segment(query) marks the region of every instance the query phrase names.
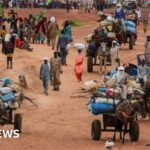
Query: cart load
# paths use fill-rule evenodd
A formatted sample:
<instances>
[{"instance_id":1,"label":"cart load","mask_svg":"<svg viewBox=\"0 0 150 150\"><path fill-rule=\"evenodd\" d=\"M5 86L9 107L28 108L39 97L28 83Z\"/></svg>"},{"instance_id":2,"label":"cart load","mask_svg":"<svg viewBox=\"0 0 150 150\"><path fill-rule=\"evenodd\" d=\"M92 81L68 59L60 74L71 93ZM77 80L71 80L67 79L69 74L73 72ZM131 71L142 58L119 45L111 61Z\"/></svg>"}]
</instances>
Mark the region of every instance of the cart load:
<instances>
[{"instance_id":1,"label":"cart load","mask_svg":"<svg viewBox=\"0 0 150 150\"><path fill-rule=\"evenodd\" d=\"M21 98L23 98L22 95L23 97L22 89L18 84L14 84L9 78L1 78L0 81L0 112L6 111L4 110L6 109L10 109L8 108L15 109L19 108L23 99Z\"/></svg>"},{"instance_id":2,"label":"cart load","mask_svg":"<svg viewBox=\"0 0 150 150\"><path fill-rule=\"evenodd\" d=\"M19 113L17 113L13 115L13 111L19 108L21 105L24 98L22 87L18 84L17 83L13 83L11 79L7 78L1 78L0 81L0 125L11 124L15 125L14 126L14 129L18 131L20 134L22 131L22 115Z\"/></svg>"},{"instance_id":3,"label":"cart load","mask_svg":"<svg viewBox=\"0 0 150 150\"><path fill-rule=\"evenodd\" d=\"M93 115L106 114L114 113L115 109L115 106L116 105L121 101L119 100L115 100L112 98L97 97L97 98L92 99L91 97L90 101L88 105L88 109L90 113L91 112ZM115 103L115 105L113 104Z\"/></svg>"}]
</instances>

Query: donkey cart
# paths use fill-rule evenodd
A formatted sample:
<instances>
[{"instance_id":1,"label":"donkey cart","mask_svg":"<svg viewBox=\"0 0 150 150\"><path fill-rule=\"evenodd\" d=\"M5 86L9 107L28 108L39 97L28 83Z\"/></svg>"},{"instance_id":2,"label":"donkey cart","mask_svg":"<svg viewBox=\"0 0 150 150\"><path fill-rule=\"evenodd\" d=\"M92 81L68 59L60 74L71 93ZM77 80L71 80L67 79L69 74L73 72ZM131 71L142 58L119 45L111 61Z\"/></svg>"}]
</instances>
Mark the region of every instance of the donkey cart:
<instances>
[{"instance_id":1,"label":"donkey cart","mask_svg":"<svg viewBox=\"0 0 150 150\"><path fill-rule=\"evenodd\" d=\"M147 80L144 85L144 93L143 97L145 104L146 112L147 112L149 116L149 121L150 119L150 53L146 53L148 54L138 54L137 57L137 62L138 66L142 65L142 61L144 61L144 63L147 67L147 72L148 70L147 76ZM143 78L142 81L144 84Z\"/></svg>"},{"instance_id":2,"label":"donkey cart","mask_svg":"<svg viewBox=\"0 0 150 150\"><path fill-rule=\"evenodd\" d=\"M97 97L95 96L99 96L100 93L96 94L92 96L88 105L88 108L91 113L95 115L103 115L102 124L100 120L96 120L92 121L91 131L91 135L93 140L100 140L102 132L114 132L113 140L115 141L117 131L118 132L120 133L120 140L124 143L126 133L129 133L130 140L133 142L138 141L139 137L139 129L138 116L136 116L140 113L143 118L147 116L146 115L144 108L144 103L142 99L142 101L136 100L132 101L128 100L120 100L110 99L107 97L105 98L101 97Z\"/></svg>"},{"instance_id":3,"label":"donkey cart","mask_svg":"<svg viewBox=\"0 0 150 150\"><path fill-rule=\"evenodd\" d=\"M120 133L120 139L122 139L122 135L121 134L123 131L123 130L120 124L120 121L116 119L115 115L113 114L103 114L103 127L100 120L95 120L92 122L91 131L91 135L93 140L100 140L101 138L102 131L103 132L118 132ZM133 142L134 141L138 141L139 137L139 126L138 121L134 120L134 121L130 123L129 127L127 128L126 133L129 133L130 140Z\"/></svg>"},{"instance_id":4,"label":"donkey cart","mask_svg":"<svg viewBox=\"0 0 150 150\"><path fill-rule=\"evenodd\" d=\"M13 108L9 108L4 110L3 111L0 116L0 125L3 125L1 126L8 124L14 125L14 130L18 130L19 133L23 132L22 131L22 115L19 113L14 114L14 113L12 112L16 110Z\"/></svg>"},{"instance_id":5,"label":"donkey cart","mask_svg":"<svg viewBox=\"0 0 150 150\"><path fill-rule=\"evenodd\" d=\"M100 45L97 49L96 47L93 43L89 43L89 45L87 51L87 71L89 72L93 72L93 68L95 64L96 65L100 66L100 68L102 67L106 67L107 65L111 65L110 52L111 45L113 40L112 38L106 38L106 39L101 41L100 44ZM99 60L99 63L97 63L97 60ZM103 57L104 59L101 58ZM105 46L104 44L105 42Z\"/></svg>"}]
</instances>

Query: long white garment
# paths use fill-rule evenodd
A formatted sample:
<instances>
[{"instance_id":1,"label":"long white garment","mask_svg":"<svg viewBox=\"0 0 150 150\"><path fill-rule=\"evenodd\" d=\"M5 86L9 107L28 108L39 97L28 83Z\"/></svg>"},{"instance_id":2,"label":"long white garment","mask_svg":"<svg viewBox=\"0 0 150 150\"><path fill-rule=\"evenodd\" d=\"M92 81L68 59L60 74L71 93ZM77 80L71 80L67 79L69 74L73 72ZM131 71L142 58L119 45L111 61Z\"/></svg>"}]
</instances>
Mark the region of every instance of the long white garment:
<instances>
[{"instance_id":1,"label":"long white garment","mask_svg":"<svg viewBox=\"0 0 150 150\"><path fill-rule=\"evenodd\" d=\"M136 10L137 18L140 19L142 15L141 10Z\"/></svg>"},{"instance_id":2,"label":"long white garment","mask_svg":"<svg viewBox=\"0 0 150 150\"><path fill-rule=\"evenodd\" d=\"M119 66L118 65L116 61L117 58L119 58L119 47L118 46L114 46L116 47L112 47L110 50L110 54L111 58L112 69L117 69L115 68Z\"/></svg>"}]
</instances>

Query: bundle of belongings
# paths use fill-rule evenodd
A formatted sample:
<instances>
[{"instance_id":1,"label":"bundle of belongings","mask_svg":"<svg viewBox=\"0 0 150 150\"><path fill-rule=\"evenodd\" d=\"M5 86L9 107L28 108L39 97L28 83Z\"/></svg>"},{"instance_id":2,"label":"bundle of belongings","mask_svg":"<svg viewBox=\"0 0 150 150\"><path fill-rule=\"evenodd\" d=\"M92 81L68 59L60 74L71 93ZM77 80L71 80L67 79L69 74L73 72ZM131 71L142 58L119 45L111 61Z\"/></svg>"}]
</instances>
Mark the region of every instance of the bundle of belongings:
<instances>
[{"instance_id":1,"label":"bundle of belongings","mask_svg":"<svg viewBox=\"0 0 150 150\"><path fill-rule=\"evenodd\" d=\"M125 20L124 23L126 27L126 30L130 32L135 34L136 32L136 26L134 22L129 20Z\"/></svg>"},{"instance_id":2,"label":"bundle of belongings","mask_svg":"<svg viewBox=\"0 0 150 150\"><path fill-rule=\"evenodd\" d=\"M0 81L0 116L4 113L9 109L15 110L15 109L19 108L23 100L23 93L22 89L19 85L12 82L13 81L8 78L1 78Z\"/></svg>"},{"instance_id":3,"label":"bundle of belongings","mask_svg":"<svg viewBox=\"0 0 150 150\"><path fill-rule=\"evenodd\" d=\"M84 50L86 47L86 45L82 43L75 43L73 47L77 50Z\"/></svg>"},{"instance_id":4,"label":"bundle of belongings","mask_svg":"<svg viewBox=\"0 0 150 150\"><path fill-rule=\"evenodd\" d=\"M130 76L125 73L125 68L121 66L122 67L118 67L118 70L113 70L104 77L104 83L98 84L96 85L99 85L93 94L90 98L88 105L88 109L92 114L96 115L110 113L114 113L116 105L120 102L124 100L134 101L135 100L139 100L139 98L142 98L144 94L143 90L142 92L141 84L137 83L136 78L130 78ZM89 88L91 86L87 86L89 90ZM92 85L91 88L93 88ZM95 85L94 88L96 87Z\"/></svg>"}]
</instances>

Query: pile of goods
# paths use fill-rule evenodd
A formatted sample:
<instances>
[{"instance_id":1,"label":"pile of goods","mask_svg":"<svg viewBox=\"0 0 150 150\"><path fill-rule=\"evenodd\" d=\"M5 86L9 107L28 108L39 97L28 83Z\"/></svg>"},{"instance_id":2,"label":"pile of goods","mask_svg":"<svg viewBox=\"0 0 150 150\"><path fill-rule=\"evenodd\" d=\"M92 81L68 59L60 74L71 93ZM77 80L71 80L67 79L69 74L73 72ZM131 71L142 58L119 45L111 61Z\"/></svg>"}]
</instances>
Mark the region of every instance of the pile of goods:
<instances>
[{"instance_id":1,"label":"pile of goods","mask_svg":"<svg viewBox=\"0 0 150 150\"><path fill-rule=\"evenodd\" d=\"M85 82L84 85L84 89L88 91L92 91L92 95L89 100L88 106L88 110L93 114L96 115L110 113L114 113L116 105L122 100L121 94L120 85L117 84L115 80L115 76L117 75L117 72L113 70L113 71L108 74L110 75L105 76L104 79L104 83L98 83L98 82L93 80ZM129 77L126 85L127 93L127 98L129 101L133 101L138 100L138 99L143 97L144 93L142 90L141 85L142 84L137 83L136 78L130 77Z\"/></svg>"},{"instance_id":2,"label":"pile of goods","mask_svg":"<svg viewBox=\"0 0 150 150\"><path fill-rule=\"evenodd\" d=\"M20 107L23 100L23 92L21 87L17 84L13 83L10 79L6 78L1 78L0 81L0 114L4 113L7 109L11 109L14 110Z\"/></svg>"}]
</instances>

